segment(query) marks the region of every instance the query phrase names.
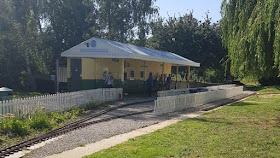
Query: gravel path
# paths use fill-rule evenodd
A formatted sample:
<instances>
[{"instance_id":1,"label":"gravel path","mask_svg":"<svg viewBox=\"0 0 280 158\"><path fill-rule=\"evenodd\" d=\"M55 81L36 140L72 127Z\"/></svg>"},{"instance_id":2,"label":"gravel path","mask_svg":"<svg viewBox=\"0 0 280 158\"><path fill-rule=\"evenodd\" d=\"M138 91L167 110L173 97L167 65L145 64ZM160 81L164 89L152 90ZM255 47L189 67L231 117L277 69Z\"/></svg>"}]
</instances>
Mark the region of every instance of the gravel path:
<instances>
[{"instance_id":1,"label":"gravel path","mask_svg":"<svg viewBox=\"0 0 280 158\"><path fill-rule=\"evenodd\" d=\"M76 147L83 146L86 144L93 143L117 135L130 132L131 131L158 123L176 117L183 113L185 114L200 110L196 108L192 108L185 111L175 113L167 114L160 116L156 116L151 113L149 113L122 118L96 124L88 126L84 128L74 131L68 133L58 140L50 143L38 149L33 151L24 157L40 158L52 155L76 148ZM153 108L154 102L150 102L148 103L144 103L130 106L113 111L94 119L90 120L91 121L113 116L134 112L145 111ZM118 105L123 104L123 102L119 102L110 107ZM125 103L134 102L132 101L125 101ZM203 106L199 107L203 109ZM209 106L208 104L204 106Z\"/></svg>"},{"instance_id":2,"label":"gravel path","mask_svg":"<svg viewBox=\"0 0 280 158\"><path fill-rule=\"evenodd\" d=\"M110 121L96 124L68 133L64 136L58 140L50 143L45 146L33 151L24 157L40 158L48 156L59 153L76 148L76 147L102 140L106 138L109 138L113 136L125 133L141 128L152 125L164 120L168 120L168 117L156 116L152 114L145 114L133 116L117 119ZM89 120L90 121L113 116L121 115L133 112L137 112L152 109L154 104L152 101L148 103L144 103L130 106L113 111L99 117L95 119Z\"/></svg>"}]
</instances>

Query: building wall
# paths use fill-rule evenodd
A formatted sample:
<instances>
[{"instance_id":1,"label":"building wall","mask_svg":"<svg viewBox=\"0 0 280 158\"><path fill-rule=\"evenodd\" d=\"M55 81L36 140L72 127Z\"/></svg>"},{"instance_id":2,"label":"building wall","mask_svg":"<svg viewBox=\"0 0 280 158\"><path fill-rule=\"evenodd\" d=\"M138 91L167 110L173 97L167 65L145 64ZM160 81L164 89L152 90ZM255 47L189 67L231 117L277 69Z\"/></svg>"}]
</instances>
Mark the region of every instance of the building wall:
<instances>
[{"instance_id":1,"label":"building wall","mask_svg":"<svg viewBox=\"0 0 280 158\"><path fill-rule=\"evenodd\" d=\"M151 71L154 77L158 75L156 74L161 75L162 73L162 65L163 63L148 61L137 60L131 59L125 59L127 66L126 66L124 71L127 73L127 79L130 80L147 80L148 76L149 78L149 74ZM164 63L164 74L171 74L171 70L172 64L166 63ZM134 78L131 78L130 75L132 70L134 70L135 75ZM143 71L144 71L144 78L141 78L140 76L140 72Z\"/></svg>"},{"instance_id":2,"label":"building wall","mask_svg":"<svg viewBox=\"0 0 280 158\"><path fill-rule=\"evenodd\" d=\"M82 90L89 89L100 88L104 87L105 78L110 71L113 77L114 77L115 87L122 87L129 92L145 91L146 87L146 81L151 71L155 79L158 73L159 77L162 73L162 63L156 62L146 61L131 59L100 59L86 58L82 58L81 88ZM71 77L71 71L70 73L71 63L71 58L67 58L67 72L68 82ZM164 63L164 74L171 74L171 64ZM127 74L127 80L124 81L124 75L125 71ZM132 69L134 72L134 76L132 79L131 74ZM142 70L144 73L143 77L140 76ZM68 83L68 88L72 84Z\"/></svg>"},{"instance_id":3,"label":"building wall","mask_svg":"<svg viewBox=\"0 0 280 158\"><path fill-rule=\"evenodd\" d=\"M152 72L154 79L155 81L158 75L158 77L162 74L162 70L165 74L171 74L171 70L172 64L169 64L165 63L164 66L164 72L162 68L162 65L163 63L156 62L146 61L131 59L125 59L125 62L126 64L124 72L127 73L127 80L125 80L124 85L124 90L127 92L133 93L134 92L146 92L147 85L146 84L146 80L148 79L150 71L151 72ZM156 82L154 87L158 87L160 83ZM131 71L134 71L134 77L131 76ZM144 76L142 78L141 75L141 71L144 72Z\"/></svg>"}]
</instances>

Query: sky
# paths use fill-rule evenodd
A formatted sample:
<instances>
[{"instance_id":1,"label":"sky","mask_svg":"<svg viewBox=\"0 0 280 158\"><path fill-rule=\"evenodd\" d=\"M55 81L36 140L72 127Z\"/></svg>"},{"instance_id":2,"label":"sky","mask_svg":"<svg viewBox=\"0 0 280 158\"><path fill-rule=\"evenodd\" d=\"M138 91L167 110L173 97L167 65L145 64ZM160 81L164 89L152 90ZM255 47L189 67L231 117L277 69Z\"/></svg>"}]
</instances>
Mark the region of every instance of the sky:
<instances>
[{"instance_id":1,"label":"sky","mask_svg":"<svg viewBox=\"0 0 280 158\"><path fill-rule=\"evenodd\" d=\"M209 11L209 17L212 18L212 22L216 22L221 19L220 9L222 1L223 0L157 0L155 4L155 6L160 7L159 12L160 16L167 18L168 18L168 14L170 16L174 16L174 14L177 16L181 15L182 16L187 13L188 13L193 10L194 17L198 19L199 20L204 21L205 17L205 13Z\"/></svg>"}]
</instances>

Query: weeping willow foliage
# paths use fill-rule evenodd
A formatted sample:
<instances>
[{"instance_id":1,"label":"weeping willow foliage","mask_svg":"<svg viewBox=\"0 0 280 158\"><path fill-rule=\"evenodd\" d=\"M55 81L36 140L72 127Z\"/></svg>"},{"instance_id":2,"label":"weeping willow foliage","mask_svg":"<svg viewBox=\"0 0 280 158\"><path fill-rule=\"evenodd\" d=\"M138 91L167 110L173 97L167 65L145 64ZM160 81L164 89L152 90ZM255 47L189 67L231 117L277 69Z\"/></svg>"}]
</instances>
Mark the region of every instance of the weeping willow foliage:
<instances>
[{"instance_id":1,"label":"weeping willow foliage","mask_svg":"<svg viewBox=\"0 0 280 158\"><path fill-rule=\"evenodd\" d=\"M242 78L253 77L257 79L266 78L273 78L279 76L280 64L280 0L224 0L222 6L222 10L221 12L223 17L222 22L222 38L224 46L227 47L229 52L228 57L228 61L231 65L230 69L233 76L242 79Z\"/></svg>"}]
</instances>

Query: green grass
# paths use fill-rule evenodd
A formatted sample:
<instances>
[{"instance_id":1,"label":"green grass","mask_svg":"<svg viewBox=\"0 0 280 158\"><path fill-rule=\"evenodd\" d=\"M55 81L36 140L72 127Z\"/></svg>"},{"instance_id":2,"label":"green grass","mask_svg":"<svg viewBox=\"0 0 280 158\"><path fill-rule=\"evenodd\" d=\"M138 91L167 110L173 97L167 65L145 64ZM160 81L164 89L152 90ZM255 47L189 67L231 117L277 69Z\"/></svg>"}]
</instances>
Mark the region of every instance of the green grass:
<instances>
[{"instance_id":1,"label":"green grass","mask_svg":"<svg viewBox=\"0 0 280 158\"><path fill-rule=\"evenodd\" d=\"M200 117L184 121L157 131L151 134L132 139L124 143L106 150L101 151L88 157L92 158L101 157L118 157L122 158L131 157L143 157L147 158L152 157L237 157L279 157L280 153L280 95L265 95L263 96L253 96L243 101L206 114ZM262 89L261 92L271 91L269 89Z\"/></svg>"},{"instance_id":2,"label":"green grass","mask_svg":"<svg viewBox=\"0 0 280 158\"><path fill-rule=\"evenodd\" d=\"M13 98L16 99L24 98L33 97L45 95L48 95L48 93L44 93L34 92L24 92L16 91L15 93L14 91Z\"/></svg>"},{"instance_id":3,"label":"green grass","mask_svg":"<svg viewBox=\"0 0 280 158\"><path fill-rule=\"evenodd\" d=\"M261 94L266 93L280 93L280 86L256 86L258 87L254 87L249 90L257 91L259 93L263 93Z\"/></svg>"}]
</instances>

